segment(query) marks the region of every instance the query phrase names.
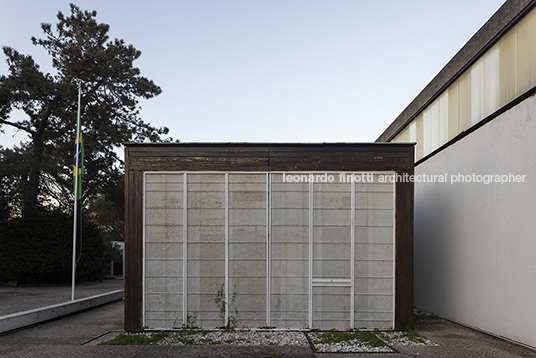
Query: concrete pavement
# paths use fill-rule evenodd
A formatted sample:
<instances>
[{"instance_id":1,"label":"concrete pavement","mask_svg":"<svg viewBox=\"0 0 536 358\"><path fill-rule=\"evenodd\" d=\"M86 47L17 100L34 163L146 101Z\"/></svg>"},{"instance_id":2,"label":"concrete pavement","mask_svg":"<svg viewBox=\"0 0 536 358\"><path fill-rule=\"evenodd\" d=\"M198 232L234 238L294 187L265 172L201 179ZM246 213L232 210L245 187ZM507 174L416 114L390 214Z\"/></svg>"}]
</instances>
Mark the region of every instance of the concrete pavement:
<instances>
[{"instance_id":1,"label":"concrete pavement","mask_svg":"<svg viewBox=\"0 0 536 358\"><path fill-rule=\"evenodd\" d=\"M321 357L336 356L337 358L352 357L396 358L401 357L437 357L441 358L460 357L496 357L501 358L528 357L536 357L536 352L447 321L418 321L415 328L418 332L441 345L437 347L408 347L394 346L400 353L372 354L314 353L308 348L287 347L183 346L100 346L96 343L111 338L123 329L124 301L119 301L113 303L35 326L0 336L0 357L94 357L98 358L117 357L232 357Z\"/></svg>"},{"instance_id":2,"label":"concrete pavement","mask_svg":"<svg viewBox=\"0 0 536 358\"><path fill-rule=\"evenodd\" d=\"M71 300L71 295L72 285L23 285L21 286L0 286L0 316L2 316L52 305L67 302ZM79 283L75 285L75 299L79 299L101 294L117 290L124 290L124 280L107 279L99 282L95 282Z\"/></svg>"}]
</instances>

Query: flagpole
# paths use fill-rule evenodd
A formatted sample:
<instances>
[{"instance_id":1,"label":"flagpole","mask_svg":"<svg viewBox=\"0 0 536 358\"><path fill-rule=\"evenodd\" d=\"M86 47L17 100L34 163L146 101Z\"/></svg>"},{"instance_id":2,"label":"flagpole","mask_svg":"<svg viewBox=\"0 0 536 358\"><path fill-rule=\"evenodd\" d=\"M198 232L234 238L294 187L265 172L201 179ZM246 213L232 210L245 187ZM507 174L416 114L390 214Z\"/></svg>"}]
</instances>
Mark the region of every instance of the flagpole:
<instances>
[{"instance_id":1,"label":"flagpole","mask_svg":"<svg viewBox=\"0 0 536 358\"><path fill-rule=\"evenodd\" d=\"M79 149L81 152L80 135L80 110L81 90L81 86L79 81L78 83L78 101L77 120L76 129L75 162L75 173L74 178L75 182L74 189L74 200L73 243L72 268L72 285L71 300L74 301L75 299L75 286L76 264L76 236L77 228L78 188L78 180L80 161L81 157L77 154Z\"/></svg>"}]
</instances>

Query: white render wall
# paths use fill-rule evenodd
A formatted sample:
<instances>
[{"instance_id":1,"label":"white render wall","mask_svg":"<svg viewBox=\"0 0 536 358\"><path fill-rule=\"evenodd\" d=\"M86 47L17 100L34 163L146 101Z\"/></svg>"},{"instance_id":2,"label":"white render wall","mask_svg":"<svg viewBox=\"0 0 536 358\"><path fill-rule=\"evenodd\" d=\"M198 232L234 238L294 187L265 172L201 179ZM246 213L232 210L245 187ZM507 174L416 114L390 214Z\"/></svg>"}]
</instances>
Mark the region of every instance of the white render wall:
<instances>
[{"instance_id":1,"label":"white render wall","mask_svg":"<svg viewBox=\"0 0 536 358\"><path fill-rule=\"evenodd\" d=\"M417 166L415 174L447 174L449 183L415 183L415 306L453 320L536 348L536 98L533 96ZM505 174L526 175L524 183L494 184L473 183L450 184L450 176L459 173L467 175L475 174Z\"/></svg>"}]
</instances>

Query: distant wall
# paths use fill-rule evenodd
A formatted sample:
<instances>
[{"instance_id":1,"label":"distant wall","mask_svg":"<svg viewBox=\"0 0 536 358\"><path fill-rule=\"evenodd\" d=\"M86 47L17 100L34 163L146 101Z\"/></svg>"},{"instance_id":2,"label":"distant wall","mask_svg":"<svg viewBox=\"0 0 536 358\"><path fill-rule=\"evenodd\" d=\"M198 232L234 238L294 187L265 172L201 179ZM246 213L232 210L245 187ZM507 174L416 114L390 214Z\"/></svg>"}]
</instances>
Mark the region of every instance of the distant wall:
<instances>
[{"instance_id":1,"label":"distant wall","mask_svg":"<svg viewBox=\"0 0 536 358\"><path fill-rule=\"evenodd\" d=\"M415 167L415 174L447 174L449 179L454 174L505 174L526 175L524 183L462 183L419 183L415 185L415 303L417 307L434 312L449 319L531 346L536 347L536 106L536 97L532 96L465 137Z\"/></svg>"}]
</instances>

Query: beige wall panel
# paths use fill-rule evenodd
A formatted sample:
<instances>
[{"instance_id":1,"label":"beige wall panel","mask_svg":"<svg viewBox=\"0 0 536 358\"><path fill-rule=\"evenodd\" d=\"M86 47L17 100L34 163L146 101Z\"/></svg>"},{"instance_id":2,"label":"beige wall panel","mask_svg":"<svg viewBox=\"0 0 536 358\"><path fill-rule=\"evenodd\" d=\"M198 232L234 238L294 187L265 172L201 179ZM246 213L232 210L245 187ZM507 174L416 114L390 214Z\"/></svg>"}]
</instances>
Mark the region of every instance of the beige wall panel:
<instances>
[{"instance_id":1,"label":"beige wall panel","mask_svg":"<svg viewBox=\"0 0 536 358\"><path fill-rule=\"evenodd\" d=\"M448 127L449 123L448 118L449 109L448 96L448 91L444 91L438 99L439 107L439 146L445 144L448 140Z\"/></svg>"},{"instance_id":2,"label":"beige wall panel","mask_svg":"<svg viewBox=\"0 0 536 358\"><path fill-rule=\"evenodd\" d=\"M516 26L503 36L499 42L500 72L500 79L499 106L503 106L514 99L518 95L517 90L517 26Z\"/></svg>"},{"instance_id":3,"label":"beige wall panel","mask_svg":"<svg viewBox=\"0 0 536 358\"><path fill-rule=\"evenodd\" d=\"M424 156L428 155L431 151L431 115L430 106L428 106L423 112L423 156Z\"/></svg>"},{"instance_id":4,"label":"beige wall panel","mask_svg":"<svg viewBox=\"0 0 536 358\"><path fill-rule=\"evenodd\" d=\"M460 132L467 130L471 125L471 72L472 71L468 70L460 76L459 81L459 89L458 87L459 95L459 117L458 128Z\"/></svg>"},{"instance_id":5,"label":"beige wall panel","mask_svg":"<svg viewBox=\"0 0 536 358\"><path fill-rule=\"evenodd\" d=\"M431 103L430 108L430 125L431 123L430 132L430 150L431 152L439 147L439 103L438 98Z\"/></svg>"},{"instance_id":6,"label":"beige wall panel","mask_svg":"<svg viewBox=\"0 0 536 358\"><path fill-rule=\"evenodd\" d=\"M408 128L409 126L409 141L411 142L415 142L416 140L416 125L415 120L413 120L409 123Z\"/></svg>"},{"instance_id":7,"label":"beige wall panel","mask_svg":"<svg viewBox=\"0 0 536 358\"><path fill-rule=\"evenodd\" d=\"M456 80L448 89L448 140L450 140L456 136L459 132L459 128L458 124L459 118L459 80Z\"/></svg>"},{"instance_id":8,"label":"beige wall panel","mask_svg":"<svg viewBox=\"0 0 536 358\"><path fill-rule=\"evenodd\" d=\"M484 113L484 107L483 109L484 101L484 61L482 57L470 67L471 79L471 126L477 123L483 119Z\"/></svg>"},{"instance_id":9,"label":"beige wall panel","mask_svg":"<svg viewBox=\"0 0 536 358\"><path fill-rule=\"evenodd\" d=\"M421 159L423 156L423 115L421 112L414 120L416 127L416 161Z\"/></svg>"},{"instance_id":10,"label":"beige wall panel","mask_svg":"<svg viewBox=\"0 0 536 358\"><path fill-rule=\"evenodd\" d=\"M394 139L393 141L396 142L410 142L409 127L405 127Z\"/></svg>"},{"instance_id":11,"label":"beige wall panel","mask_svg":"<svg viewBox=\"0 0 536 358\"><path fill-rule=\"evenodd\" d=\"M409 141L411 142L415 142L417 141L417 137L416 130L417 132L415 120L413 120L409 123L408 128L409 126ZM414 161L416 161L416 152L414 152Z\"/></svg>"},{"instance_id":12,"label":"beige wall panel","mask_svg":"<svg viewBox=\"0 0 536 358\"><path fill-rule=\"evenodd\" d=\"M518 95L520 95L536 85L536 9L534 9L517 24L517 71L518 69L517 75Z\"/></svg>"},{"instance_id":13,"label":"beige wall panel","mask_svg":"<svg viewBox=\"0 0 536 358\"><path fill-rule=\"evenodd\" d=\"M495 44L484 54L484 109L483 118L484 118L496 111L499 107L499 84L500 66L499 45Z\"/></svg>"}]
</instances>

